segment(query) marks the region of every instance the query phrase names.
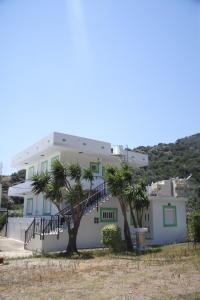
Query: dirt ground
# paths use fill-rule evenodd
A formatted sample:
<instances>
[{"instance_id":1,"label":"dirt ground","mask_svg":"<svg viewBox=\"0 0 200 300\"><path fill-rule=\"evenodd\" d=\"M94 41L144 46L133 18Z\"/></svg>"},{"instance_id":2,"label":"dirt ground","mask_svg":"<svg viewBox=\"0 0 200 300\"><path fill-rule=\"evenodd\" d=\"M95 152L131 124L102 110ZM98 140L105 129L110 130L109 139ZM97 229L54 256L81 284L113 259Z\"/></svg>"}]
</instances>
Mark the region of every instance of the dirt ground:
<instances>
[{"instance_id":1,"label":"dirt ground","mask_svg":"<svg viewBox=\"0 0 200 300\"><path fill-rule=\"evenodd\" d=\"M48 257L19 259L6 261L4 265L0 265L0 299L17 299L21 300L30 299L37 299L48 300L52 299L87 300L114 299L112 300L153 299L188 299L192 300L196 299L200 299L200 250L194 250L186 245L180 245L178 246L170 246L162 248L161 252L148 254L140 256L104 254L102 250L101 254L93 252L90 258L86 259L76 259L54 258Z\"/></svg>"}]
</instances>

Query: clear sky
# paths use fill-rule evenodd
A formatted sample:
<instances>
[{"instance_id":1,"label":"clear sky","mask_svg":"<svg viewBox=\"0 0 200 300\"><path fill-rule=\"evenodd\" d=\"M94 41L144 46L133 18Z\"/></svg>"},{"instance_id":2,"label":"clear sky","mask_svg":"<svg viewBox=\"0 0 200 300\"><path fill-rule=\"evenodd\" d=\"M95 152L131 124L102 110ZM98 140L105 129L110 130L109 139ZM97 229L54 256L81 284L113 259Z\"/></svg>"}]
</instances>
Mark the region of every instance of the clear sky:
<instances>
[{"instance_id":1,"label":"clear sky","mask_svg":"<svg viewBox=\"0 0 200 300\"><path fill-rule=\"evenodd\" d=\"M1 138L0 159L4 164L4 173L12 172L9 166L13 155L53 131L58 131L108 141L114 144L122 144L131 147L142 145L151 145L161 142L172 142L177 139L200 131L200 1L193 0L0 0L0 99L1 119L0 134Z\"/></svg>"}]
</instances>

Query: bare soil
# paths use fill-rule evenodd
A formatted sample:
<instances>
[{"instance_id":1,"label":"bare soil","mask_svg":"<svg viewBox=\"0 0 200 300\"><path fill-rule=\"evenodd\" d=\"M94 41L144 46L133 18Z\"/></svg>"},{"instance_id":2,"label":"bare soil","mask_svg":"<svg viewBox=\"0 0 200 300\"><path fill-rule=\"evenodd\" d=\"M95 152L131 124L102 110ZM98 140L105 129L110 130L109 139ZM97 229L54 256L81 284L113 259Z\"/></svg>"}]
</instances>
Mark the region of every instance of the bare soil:
<instances>
[{"instance_id":1,"label":"bare soil","mask_svg":"<svg viewBox=\"0 0 200 300\"><path fill-rule=\"evenodd\" d=\"M143 256L127 255L117 255L93 251L88 259L72 259L44 257L38 258L13 259L6 261L6 264L0 266L0 299L17 299L21 300L30 299L37 299L48 300L52 299L59 300L65 299L74 300L80 299L85 300L98 300L102 299L125 300L139 299L144 300L153 299L157 300L162 299L200 299L200 249L188 248L186 245L171 246L163 247L161 252L142 255Z\"/></svg>"}]
</instances>

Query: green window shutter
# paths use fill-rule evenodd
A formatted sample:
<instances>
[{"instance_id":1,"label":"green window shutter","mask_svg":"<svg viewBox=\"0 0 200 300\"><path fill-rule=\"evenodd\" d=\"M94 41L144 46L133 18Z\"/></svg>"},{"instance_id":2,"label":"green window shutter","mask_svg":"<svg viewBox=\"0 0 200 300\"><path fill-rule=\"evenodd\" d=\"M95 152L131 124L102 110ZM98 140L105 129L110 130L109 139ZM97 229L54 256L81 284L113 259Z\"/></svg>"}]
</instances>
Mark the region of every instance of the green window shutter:
<instances>
[{"instance_id":1,"label":"green window shutter","mask_svg":"<svg viewBox=\"0 0 200 300\"><path fill-rule=\"evenodd\" d=\"M118 209L116 208L100 208L100 221L103 222L117 222L118 220Z\"/></svg>"},{"instance_id":2,"label":"green window shutter","mask_svg":"<svg viewBox=\"0 0 200 300\"><path fill-rule=\"evenodd\" d=\"M176 227L177 225L177 217L176 206L173 206L169 205L167 206L163 206L163 226L166 227Z\"/></svg>"}]
</instances>

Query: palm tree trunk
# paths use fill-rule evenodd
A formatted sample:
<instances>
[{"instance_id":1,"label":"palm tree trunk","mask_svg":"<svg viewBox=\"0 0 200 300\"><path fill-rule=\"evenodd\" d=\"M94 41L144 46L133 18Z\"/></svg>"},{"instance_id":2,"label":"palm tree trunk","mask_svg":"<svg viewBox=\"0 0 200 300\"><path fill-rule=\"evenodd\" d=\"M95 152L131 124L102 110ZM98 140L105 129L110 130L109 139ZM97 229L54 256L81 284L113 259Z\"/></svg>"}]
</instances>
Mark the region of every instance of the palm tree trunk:
<instances>
[{"instance_id":1,"label":"palm tree trunk","mask_svg":"<svg viewBox=\"0 0 200 300\"><path fill-rule=\"evenodd\" d=\"M68 223L68 234L69 238L67 247L66 252L66 254L70 256L74 253L78 253L77 246L76 241L77 243L77 236L80 225L80 223L82 216L81 211L81 207L79 206L75 208L72 208L72 213L73 225L74 223L73 228L70 227L70 223Z\"/></svg>"},{"instance_id":2,"label":"palm tree trunk","mask_svg":"<svg viewBox=\"0 0 200 300\"><path fill-rule=\"evenodd\" d=\"M131 205L132 204L129 204L130 212L133 223L134 228L135 228L139 227L137 225L136 219L134 214L133 209Z\"/></svg>"},{"instance_id":3,"label":"palm tree trunk","mask_svg":"<svg viewBox=\"0 0 200 300\"><path fill-rule=\"evenodd\" d=\"M66 252L67 255L70 256L74 253L78 253L76 241L77 241L77 238L78 228L72 228L68 229L68 234L69 238L67 247Z\"/></svg>"},{"instance_id":4,"label":"palm tree trunk","mask_svg":"<svg viewBox=\"0 0 200 300\"><path fill-rule=\"evenodd\" d=\"M124 235L127 247L127 251L133 251L133 246L131 236L130 230L127 218L126 207L122 198L119 198L119 200L122 212L124 219Z\"/></svg>"}]
</instances>

